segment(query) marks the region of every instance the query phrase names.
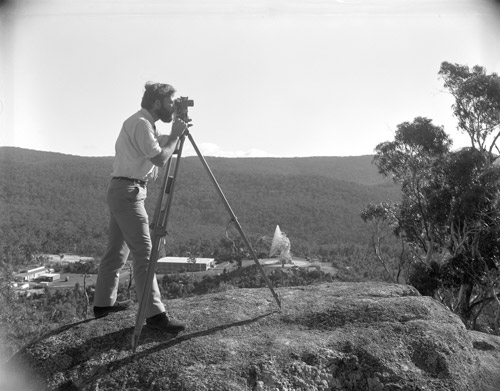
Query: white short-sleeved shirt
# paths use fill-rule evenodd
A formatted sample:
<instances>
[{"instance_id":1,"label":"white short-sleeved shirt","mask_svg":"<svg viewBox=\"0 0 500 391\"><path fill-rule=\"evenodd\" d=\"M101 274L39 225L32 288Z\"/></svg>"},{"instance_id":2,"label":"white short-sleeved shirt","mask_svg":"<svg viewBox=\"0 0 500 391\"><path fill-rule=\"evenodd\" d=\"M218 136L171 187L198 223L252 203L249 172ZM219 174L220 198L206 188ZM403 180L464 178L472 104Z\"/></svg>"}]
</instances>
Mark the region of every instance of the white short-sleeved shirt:
<instances>
[{"instance_id":1,"label":"white short-sleeved shirt","mask_svg":"<svg viewBox=\"0 0 500 391\"><path fill-rule=\"evenodd\" d=\"M154 165L150 159L158 155L162 150L158 142L159 134L154 126L154 120L150 113L145 109L141 109L125 121L115 144L115 158L113 164L113 169L112 176L117 177L125 177L147 181L155 176L156 170Z\"/></svg>"}]
</instances>

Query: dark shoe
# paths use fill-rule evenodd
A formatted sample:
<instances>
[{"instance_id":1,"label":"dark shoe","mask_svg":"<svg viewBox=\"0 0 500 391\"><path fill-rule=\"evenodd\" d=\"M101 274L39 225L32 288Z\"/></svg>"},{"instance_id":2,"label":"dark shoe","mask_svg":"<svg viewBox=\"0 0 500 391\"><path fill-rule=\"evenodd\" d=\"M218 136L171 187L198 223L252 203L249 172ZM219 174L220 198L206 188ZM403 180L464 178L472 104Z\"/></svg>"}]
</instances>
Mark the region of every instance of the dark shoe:
<instances>
[{"instance_id":1,"label":"dark shoe","mask_svg":"<svg viewBox=\"0 0 500 391\"><path fill-rule=\"evenodd\" d=\"M122 311L129 309L131 305L131 301L126 301L124 302L116 302L113 306L101 307L94 306L93 309L95 318L98 319L106 316L110 314L111 313Z\"/></svg>"},{"instance_id":2,"label":"dark shoe","mask_svg":"<svg viewBox=\"0 0 500 391\"><path fill-rule=\"evenodd\" d=\"M160 314L150 317L146 319L146 327L154 330L166 332L172 334L176 334L180 332L185 330L186 326L183 322L173 319L168 317L165 312Z\"/></svg>"}]
</instances>

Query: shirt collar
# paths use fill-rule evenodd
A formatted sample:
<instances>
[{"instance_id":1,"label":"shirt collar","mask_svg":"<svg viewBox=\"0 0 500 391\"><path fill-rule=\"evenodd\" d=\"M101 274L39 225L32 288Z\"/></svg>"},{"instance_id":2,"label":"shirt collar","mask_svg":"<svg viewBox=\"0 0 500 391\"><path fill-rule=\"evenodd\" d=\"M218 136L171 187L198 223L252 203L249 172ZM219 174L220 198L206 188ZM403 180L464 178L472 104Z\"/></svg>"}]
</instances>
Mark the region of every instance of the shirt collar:
<instances>
[{"instance_id":1,"label":"shirt collar","mask_svg":"<svg viewBox=\"0 0 500 391\"><path fill-rule=\"evenodd\" d=\"M141 108L140 112L151 124L154 130L156 128L155 126L155 122L152 116L147 109Z\"/></svg>"}]
</instances>

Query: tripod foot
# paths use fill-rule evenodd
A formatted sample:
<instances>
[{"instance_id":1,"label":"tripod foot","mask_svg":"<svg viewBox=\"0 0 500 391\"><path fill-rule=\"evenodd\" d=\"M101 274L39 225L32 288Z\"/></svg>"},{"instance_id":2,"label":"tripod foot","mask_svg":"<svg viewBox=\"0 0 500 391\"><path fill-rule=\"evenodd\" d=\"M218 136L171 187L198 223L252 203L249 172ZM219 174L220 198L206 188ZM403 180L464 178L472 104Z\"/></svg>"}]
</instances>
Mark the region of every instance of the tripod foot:
<instances>
[{"instance_id":1,"label":"tripod foot","mask_svg":"<svg viewBox=\"0 0 500 391\"><path fill-rule=\"evenodd\" d=\"M132 353L135 354L138 342L138 338L136 337L135 333L132 335L131 342Z\"/></svg>"}]
</instances>

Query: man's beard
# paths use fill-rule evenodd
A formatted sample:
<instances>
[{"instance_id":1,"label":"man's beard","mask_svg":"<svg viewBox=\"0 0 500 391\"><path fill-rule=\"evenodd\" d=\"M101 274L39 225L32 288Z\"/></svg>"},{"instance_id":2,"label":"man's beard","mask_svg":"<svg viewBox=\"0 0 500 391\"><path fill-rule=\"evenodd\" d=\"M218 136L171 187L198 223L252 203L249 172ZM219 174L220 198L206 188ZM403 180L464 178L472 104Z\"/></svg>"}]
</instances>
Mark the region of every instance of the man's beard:
<instances>
[{"instance_id":1,"label":"man's beard","mask_svg":"<svg viewBox=\"0 0 500 391\"><path fill-rule=\"evenodd\" d=\"M168 123L172 122L173 118L173 110L169 110L163 106L159 109L158 109L156 113L161 121L167 123Z\"/></svg>"}]
</instances>

